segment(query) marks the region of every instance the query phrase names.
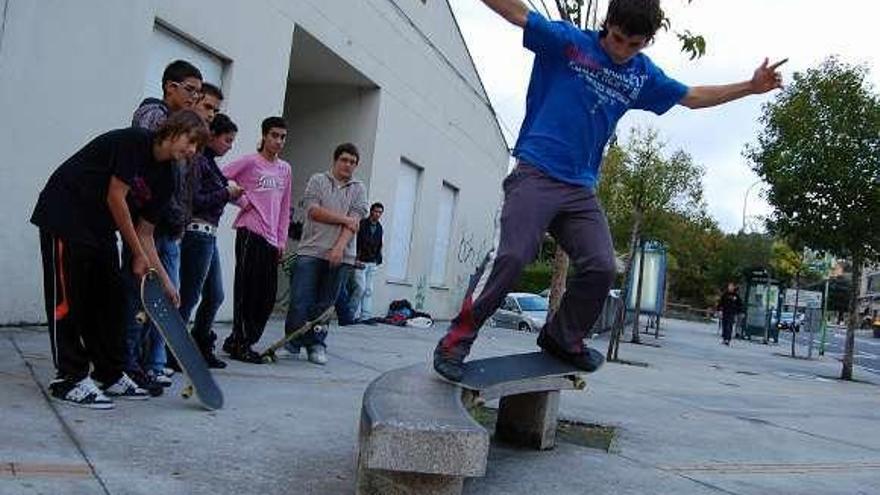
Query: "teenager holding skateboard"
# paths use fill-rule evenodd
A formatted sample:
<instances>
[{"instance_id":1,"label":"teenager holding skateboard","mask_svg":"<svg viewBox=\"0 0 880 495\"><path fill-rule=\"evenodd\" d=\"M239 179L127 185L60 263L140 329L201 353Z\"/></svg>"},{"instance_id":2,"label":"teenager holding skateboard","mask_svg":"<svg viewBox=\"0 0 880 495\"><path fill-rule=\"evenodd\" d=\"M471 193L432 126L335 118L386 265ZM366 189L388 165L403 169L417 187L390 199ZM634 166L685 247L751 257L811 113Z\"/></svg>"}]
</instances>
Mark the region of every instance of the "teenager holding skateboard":
<instances>
[{"instance_id":1,"label":"teenager holding skateboard","mask_svg":"<svg viewBox=\"0 0 880 495\"><path fill-rule=\"evenodd\" d=\"M171 116L153 133L145 129L129 128L111 131L98 136L69 158L52 174L38 199L31 221L40 229L45 305L56 377L49 386L51 396L65 403L99 409L113 408L111 397L143 399L148 395L123 372L125 290L121 274L115 232L119 232L132 255L131 270L139 278L152 268L158 271L167 295L176 303L179 295L159 259L153 240L153 230L173 191L172 168L177 161L189 159L206 139L208 132L202 119L192 111L183 111Z\"/></svg>"},{"instance_id":2,"label":"teenager holding skateboard","mask_svg":"<svg viewBox=\"0 0 880 495\"><path fill-rule=\"evenodd\" d=\"M602 155L619 119L630 109L644 109L661 115L677 104L692 108L710 107L750 95L768 92L781 86L781 75L775 70L783 61L769 66L766 59L749 80L727 85L689 87L665 75L642 51L652 41L664 18L658 0L611 0L601 32L582 31L568 22L552 22L527 8L521 0L482 0L489 8L524 31L523 46L536 54L526 102L526 113L513 154L519 163L503 183L504 195L495 248L486 258L466 294L459 313L434 351L434 369L452 382L461 380L465 360L482 324L499 306L527 263L533 261L545 231L549 231L570 257L574 269L559 309L540 332L537 343L545 352L588 372L596 369L604 362L600 353L588 350L583 341L599 314L615 274L614 252L607 223L594 191Z\"/></svg>"},{"instance_id":3,"label":"teenager holding skateboard","mask_svg":"<svg viewBox=\"0 0 880 495\"><path fill-rule=\"evenodd\" d=\"M306 186L303 201L306 217L290 280L290 296L285 325L285 333L290 334L298 329L309 320L314 320L337 300L343 282L350 278L356 259L355 237L362 219L367 213L366 190L362 182L353 176L359 162L359 152L355 144L345 143L335 147L330 170L312 175ZM284 347L294 356L299 356L301 348L306 347L309 362L321 365L326 364L326 333L310 330L302 336L289 341Z\"/></svg>"}]
</instances>

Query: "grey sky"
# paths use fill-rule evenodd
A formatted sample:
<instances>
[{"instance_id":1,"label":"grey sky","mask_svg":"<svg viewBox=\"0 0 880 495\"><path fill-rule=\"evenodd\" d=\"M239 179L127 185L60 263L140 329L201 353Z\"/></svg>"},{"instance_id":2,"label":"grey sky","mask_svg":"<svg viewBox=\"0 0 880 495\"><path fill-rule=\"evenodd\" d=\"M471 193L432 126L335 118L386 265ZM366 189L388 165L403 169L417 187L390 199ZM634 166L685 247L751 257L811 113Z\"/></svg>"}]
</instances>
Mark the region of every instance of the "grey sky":
<instances>
[{"instance_id":1,"label":"grey sky","mask_svg":"<svg viewBox=\"0 0 880 495\"><path fill-rule=\"evenodd\" d=\"M673 33L660 32L656 43L645 51L666 73L689 85L727 83L748 79L765 56L773 60L789 57L789 62L780 68L786 81L790 81L792 73L816 65L832 53L851 63L866 63L872 70L871 76L876 86L879 81L880 52L871 33L876 27L880 6L875 0L842 0L831 3L814 0L695 0L689 6L686 0L663 0L662 6L672 20L674 30L690 29L707 37L708 50L704 58L692 61L680 51L680 45ZM620 135L624 137L632 125L650 125L659 129L670 150L682 147L706 168L705 189L709 210L724 231L736 231L741 227L745 192L757 179L741 156L745 144L754 141L759 128L757 121L763 103L773 98L772 94L751 97L716 108L695 111L677 107L661 117L642 112L631 112L619 123ZM521 31L494 14L479 0L450 0L489 95L507 131L515 136L523 117L525 95L531 63L531 53L521 47ZM768 213L769 207L759 196L760 184L749 194L746 209L749 217ZM553 0L544 0L554 15ZM606 2L600 3L600 19L604 12ZM540 0L532 0L540 8Z\"/></svg>"}]
</instances>

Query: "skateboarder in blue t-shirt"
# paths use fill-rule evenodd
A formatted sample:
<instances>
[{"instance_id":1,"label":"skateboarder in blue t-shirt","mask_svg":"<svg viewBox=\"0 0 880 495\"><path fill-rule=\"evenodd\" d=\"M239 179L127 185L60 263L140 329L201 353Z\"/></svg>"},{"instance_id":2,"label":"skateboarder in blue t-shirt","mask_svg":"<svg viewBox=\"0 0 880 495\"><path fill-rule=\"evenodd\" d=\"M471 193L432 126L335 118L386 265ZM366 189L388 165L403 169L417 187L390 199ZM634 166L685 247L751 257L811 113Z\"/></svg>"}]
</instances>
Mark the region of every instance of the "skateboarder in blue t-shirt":
<instances>
[{"instance_id":1,"label":"skateboarder in blue t-shirt","mask_svg":"<svg viewBox=\"0 0 880 495\"><path fill-rule=\"evenodd\" d=\"M611 0L601 32L582 31L568 22L552 22L527 8L521 0L481 0L492 10L524 30L523 46L536 54L526 101L526 113L513 154L519 163L503 184L504 195L496 249L488 255L474 277L456 318L436 347L433 364L437 372L449 380L461 381L464 361L481 325L498 307L526 264L534 259L545 231L549 231L569 256L574 269L559 309L539 333L538 345L546 352L589 372L603 364L601 354L589 351L582 341L599 314L615 275L614 253L607 222L594 192L604 148L623 114L633 108L663 114L678 103L690 108L709 107L781 87L781 76L776 70L784 61L769 65L766 59L748 81L724 85L688 87L664 74L641 50L651 42L663 19L658 0Z\"/></svg>"}]
</instances>

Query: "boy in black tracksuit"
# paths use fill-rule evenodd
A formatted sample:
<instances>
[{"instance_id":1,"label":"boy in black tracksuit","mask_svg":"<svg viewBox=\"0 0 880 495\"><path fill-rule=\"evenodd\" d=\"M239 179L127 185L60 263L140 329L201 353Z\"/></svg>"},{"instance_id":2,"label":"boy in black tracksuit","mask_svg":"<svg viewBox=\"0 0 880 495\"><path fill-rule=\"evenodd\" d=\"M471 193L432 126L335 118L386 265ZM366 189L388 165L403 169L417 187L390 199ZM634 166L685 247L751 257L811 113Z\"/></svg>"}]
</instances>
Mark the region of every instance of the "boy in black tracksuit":
<instances>
[{"instance_id":1,"label":"boy in black tracksuit","mask_svg":"<svg viewBox=\"0 0 880 495\"><path fill-rule=\"evenodd\" d=\"M732 331L737 315L742 312L743 306L742 301L737 293L735 283L728 283L727 290L721 296L718 303L717 308L722 314L722 337L724 345L728 345L731 339Z\"/></svg>"},{"instance_id":2,"label":"boy in black tracksuit","mask_svg":"<svg viewBox=\"0 0 880 495\"><path fill-rule=\"evenodd\" d=\"M66 403L98 409L113 408L111 397L146 399L148 394L123 373L123 327L124 295L115 232L119 231L125 243L134 254L132 270L140 277L152 267L158 270L168 295L176 302L177 293L160 264L152 240L153 225L167 203L173 187L172 162L192 155L207 134L203 121L195 113L188 111L173 116L154 133L141 129L118 129L98 136L62 164L52 175L40 195L31 220L40 230L45 304L56 376L50 385L51 396ZM99 389L92 378L103 386Z\"/></svg>"}]
</instances>

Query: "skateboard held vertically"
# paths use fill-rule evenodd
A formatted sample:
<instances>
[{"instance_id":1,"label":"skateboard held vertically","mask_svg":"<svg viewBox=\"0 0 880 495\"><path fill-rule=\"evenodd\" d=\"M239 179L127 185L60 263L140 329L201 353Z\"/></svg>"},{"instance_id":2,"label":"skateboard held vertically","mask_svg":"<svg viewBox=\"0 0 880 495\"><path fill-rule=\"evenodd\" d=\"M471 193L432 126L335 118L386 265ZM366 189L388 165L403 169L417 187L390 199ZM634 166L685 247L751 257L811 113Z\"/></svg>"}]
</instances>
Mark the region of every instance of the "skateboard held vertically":
<instances>
[{"instance_id":1,"label":"skateboard held vertically","mask_svg":"<svg viewBox=\"0 0 880 495\"><path fill-rule=\"evenodd\" d=\"M142 277L140 288L141 301L147 317L155 324L178 363L190 382L184 389L182 395L186 398L194 394L204 408L211 410L221 409L223 405L223 395L196 344L187 330L186 325L177 309L165 295L161 281L155 270L151 270ZM137 318L142 321L146 319L142 313Z\"/></svg>"}]
</instances>

